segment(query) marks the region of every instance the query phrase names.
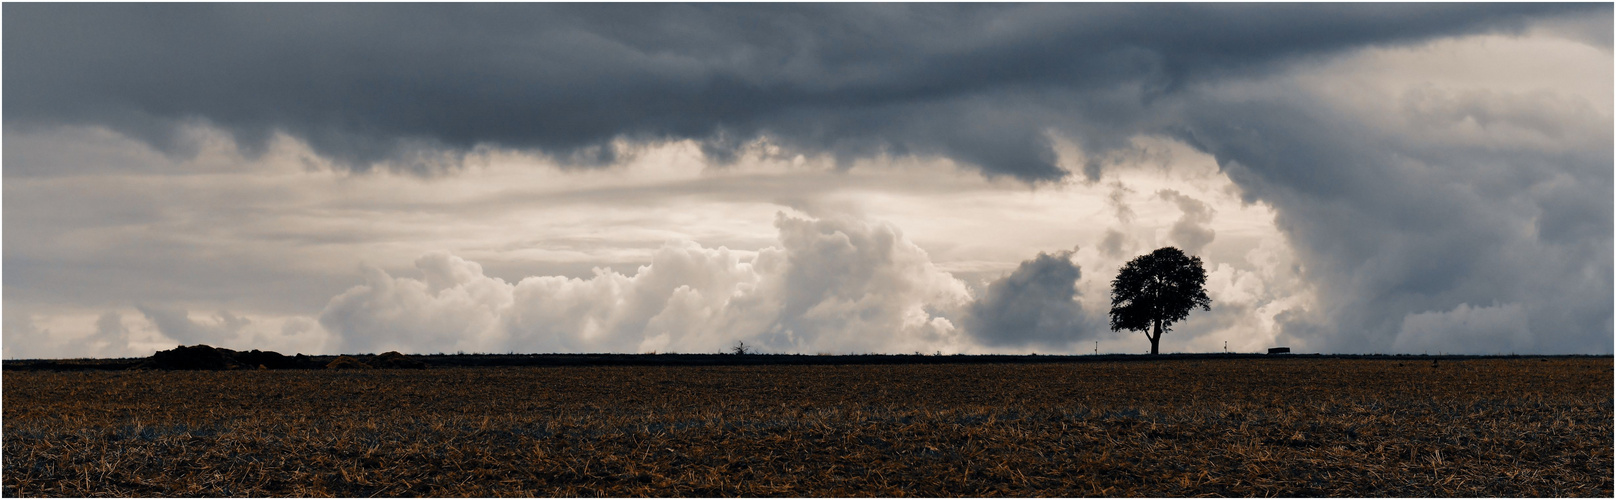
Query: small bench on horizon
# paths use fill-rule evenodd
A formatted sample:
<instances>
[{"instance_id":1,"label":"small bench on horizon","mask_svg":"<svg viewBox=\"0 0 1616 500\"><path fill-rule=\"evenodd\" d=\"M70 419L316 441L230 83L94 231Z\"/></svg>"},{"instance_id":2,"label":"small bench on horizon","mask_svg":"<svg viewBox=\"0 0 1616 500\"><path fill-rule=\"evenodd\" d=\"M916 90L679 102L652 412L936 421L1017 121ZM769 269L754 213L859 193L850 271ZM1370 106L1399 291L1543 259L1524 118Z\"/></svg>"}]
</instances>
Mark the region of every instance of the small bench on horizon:
<instances>
[{"instance_id":1,"label":"small bench on horizon","mask_svg":"<svg viewBox=\"0 0 1616 500\"><path fill-rule=\"evenodd\" d=\"M1268 354L1288 354L1291 352L1289 347L1274 347L1268 349Z\"/></svg>"}]
</instances>

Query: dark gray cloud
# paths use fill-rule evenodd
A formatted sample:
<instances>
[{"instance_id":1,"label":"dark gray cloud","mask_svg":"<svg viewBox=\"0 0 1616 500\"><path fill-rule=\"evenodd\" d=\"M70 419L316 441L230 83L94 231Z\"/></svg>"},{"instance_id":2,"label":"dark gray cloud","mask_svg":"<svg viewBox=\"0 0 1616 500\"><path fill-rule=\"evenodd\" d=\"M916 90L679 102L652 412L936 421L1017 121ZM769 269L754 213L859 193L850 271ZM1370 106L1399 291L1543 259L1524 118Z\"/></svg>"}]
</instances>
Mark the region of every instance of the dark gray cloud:
<instances>
[{"instance_id":1,"label":"dark gray cloud","mask_svg":"<svg viewBox=\"0 0 1616 500\"><path fill-rule=\"evenodd\" d=\"M1369 45L1405 43L1464 32L1525 30L1528 14L1609 13L1609 6L1517 5L704 5L9 4L4 7L6 127L101 124L180 155L195 149L180 126L202 122L226 129L248 151L261 150L277 130L302 139L324 155L358 171L380 164L426 173L457 166L459 153L484 145L542 151L578 164L610 162L616 155L611 140L697 139L719 159L759 135L790 148L849 159L879 154L945 156L979 167L985 173L1032 181L1064 178L1045 133L1061 129L1095 152L1117 146L1134 133L1146 105L1196 82L1272 71L1284 63Z\"/></svg>"},{"instance_id":2,"label":"dark gray cloud","mask_svg":"<svg viewBox=\"0 0 1616 500\"><path fill-rule=\"evenodd\" d=\"M1053 254L1039 253L1035 258L1022 262L1012 273L989 284L982 296L967 306L962 324L975 339L990 347L1022 347L1033 346L1065 351L1074 342L1096 338L1097 334L1105 331L1103 326L1089 320L1083 311L1075 285L1082 271L1070 259L1073 251L1061 251Z\"/></svg>"},{"instance_id":3,"label":"dark gray cloud","mask_svg":"<svg viewBox=\"0 0 1616 500\"><path fill-rule=\"evenodd\" d=\"M849 160L876 155L943 156L976 167L986 174L1036 182L1070 175L1054 162L1051 135L1073 140L1093 160L1139 136L1165 133L1212 155L1249 200L1270 203L1318 295L1314 310L1282 314L1283 341L1304 340L1312 350L1349 352L1460 348L1533 352L1610 352L1612 335L1612 155L1610 110L1551 93L1428 88L1385 97L1397 127L1332 107L1277 77L1337 54L1464 34L1551 31L1610 50L1610 4L1180 5L529 5L5 4L6 141L61 125L103 126L181 157L203 148L193 124L218 126L250 154L285 132L349 169L393 168L427 174L456 169L460 154L485 146L540 151L581 166L609 162L620 152L613 144L694 138L720 160L759 136L792 151ZM146 200L119 197L116 185L97 192L82 213L39 201L71 199L43 184L12 189L18 176L53 170L151 169L141 157L96 163L70 158L50 164L7 150L7 233L50 236L13 241L5 246L6 304L87 301L99 308L148 290L184 303L244 286L315 290L263 280L234 254L187 251L188 242L147 239L143 225L160 216ZM1018 320L995 312L1016 296L1063 311L1060 265L1027 266L990 289L971 318L979 326ZM48 226L125 225L129 257L109 260L72 251L97 242ZM182 312L146 307L147 319L181 336L221 333L228 320L194 323ZM985 331L1012 332L995 346L1065 341L1051 327L1025 326ZM100 296L17 285L64 282L41 267L50 261L73 265L72 289L117 291ZM250 203L234 198L193 203L209 209L196 220L217 222L218 211L254 212ZM145 262L141 252L207 257L196 270ZM6 316L7 339L46 331L18 313ZM293 311L330 294L278 293ZM1127 251L1121 233L1109 233L1100 248L1109 255ZM1264 88L1232 98L1214 88L1248 84ZM1112 165L1091 160L1082 173L1096 180ZM1130 208L1117 204L1117 217L1126 224Z\"/></svg>"},{"instance_id":4,"label":"dark gray cloud","mask_svg":"<svg viewBox=\"0 0 1616 500\"><path fill-rule=\"evenodd\" d=\"M193 321L189 316L188 312L182 309L151 305L136 305L137 309L156 326L160 333L183 344L207 343L217 345L230 342L238 338L242 329L252 321L223 310L218 312L211 323ZM103 328L107 317L103 316L98 323L98 329Z\"/></svg>"},{"instance_id":5,"label":"dark gray cloud","mask_svg":"<svg viewBox=\"0 0 1616 500\"><path fill-rule=\"evenodd\" d=\"M1553 133L1550 147L1533 140L1509 142L1489 137L1468 142L1443 139L1448 128L1469 126L1475 116L1504 117L1487 106L1458 104L1434 116L1405 108L1402 128L1320 110L1308 94L1277 93L1262 103L1201 100L1196 111L1186 114L1179 137L1214 155L1225 172L1251 197L1274 205L1279 228L1287 233L1304 265L1304 277L1318 289L1317 314L1282 317L1286 335L1323 352L1381 352L1442 346L1449 352L1610 352L1612 336L1612 125L1609 118L1576 113L1559 114L1562 125L1527 117L1524 121L1581 132Z\"/></svg>"}]
</instances>

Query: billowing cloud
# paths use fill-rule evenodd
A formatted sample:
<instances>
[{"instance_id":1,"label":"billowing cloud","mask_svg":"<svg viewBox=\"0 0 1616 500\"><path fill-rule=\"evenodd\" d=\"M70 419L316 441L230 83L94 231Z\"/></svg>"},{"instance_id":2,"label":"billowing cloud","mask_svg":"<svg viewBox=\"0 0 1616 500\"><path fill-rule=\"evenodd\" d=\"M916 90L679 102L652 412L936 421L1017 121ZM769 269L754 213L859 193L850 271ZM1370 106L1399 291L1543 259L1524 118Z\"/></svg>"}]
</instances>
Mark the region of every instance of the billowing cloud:
<instances>
[{"instance_id":1,"label":"billowing cloud","mask_svg":"<svg viewBox=\"0 0 1616 500\"><path fill-rule=\"evenodd\" d=\"M4 332L4 356L11 359L24 358L66 358L93 357L112 358L150 355L153 345L173 345L173 340L162 337L152 322L138 318L127 319L123 311L108 311L97 314L63 316L54 311L41 314L26 305L13 306L8 304L5 309ZM166 311L162 315L174 315L184 319L184 312ZM210 330L210 325L191 325L194 330ZM203 338L198 341L216 343L223 339ZM244 322L244 318L231 316L233 321Z\"/></svg>"},{"instance_id":2,"label":"billowing cloud","mask_svg":"<svg viewBox=\"0 0 1616 500\"><path fill-rule=\"evenodd\" d=\"M364 267L363 274L365 283L332 299L319 319L325 328L338 334L342 342L339 348L342 352L380 352L390 350L412 350L426 352L438 352L473 349L489 343L488 335L512 300L511 286L502 280L484 276L480 265L441 252L425 255L415 262L425 279L394 278L376 267ZM489 349L474 349L485 353Z\"/></svg>"},{"instance_id":3,"label":"billowing cloud","mask_svg":"<svg viewBox=\"0 0 1616 500\"><path fill-rule=\"evenodd\" d=\"M1318 303L1309 314L1288 316L1284 330L1311 348L1326 352L1375 352L1411 345L1447 345L1451 351L1480 348L1469 335L1407 334L1407 325L1423 332L1447 331L1424 319L1407 324L1404 318L1433 311L1462 311L1479 304L1506 304L1513 318L1524 316L1528 337L1487 337L1516 352L1564 352L1578 345L1608 351L1611 338L1612 128L1611 109L1593 110L1584 96L1550 93L1465 92L1463 84L1377 87L1394 76L1359 73L1352 92L1339 91L1337 76L1362 67L1369 58L1398 56L1369 54L1322 71L1329 84L1305 82L1272 86L1263 105L1210 94L1184 122L1182 138L1211 153L1248 197L1272 203L1304 266L1304 277L1318 287ZM1454 46L1421 50L1430 58L1460 50ZM1243 97L1245 91L1222 90Z\"/></svg>"},{"instance_id":4,"label":"billowing cloud","mask_svg":"<svg viewBox=\"0 0 1616 500\"><path fill-rule=\"evenodd\" d=\"M1202 250L1223 307L1177 325L1183 348L1205 350L1225 339L1327 352L1381 352L1415 347L1610 353L1612 336L1611 5L1444 4L1440 5L100 5L6 4L5 8L5 284L7 353L23 339L52 339L34 352L63 352L82 338L118 338L117 322L142 341L219 336L297 346L429 350L714 350L740 339L780 351L947 350L972 344L957 275L988 288L1038 250L1080 244L1084 275L1074 289L1095 298L1108 272L1137 252L1169 244ZM814 214L837 210L895 221L912 233L858 219L771 219L782 206ZM1483 320L1509 326L1466 336L1456 326ZM346 272L359 260L376 263L356 289ZM191 319L178 306L250 319Z\"/></svg>"},{"instance_id":5,"label":"billowing cloud","mask_svg":"<svg viewBox=\"0 0 1616 500\"><path fill-rule=\"evenodd\" d=\"M460 154L485 146L541 150L574 163L609 164L619 157L613 140L700 140L713 158L730 157L737 147L763 135L790 149L852 158L894 155L943 156L981 168L984 173L1032 181L1064 178L1046 132L1058 128L1094 152L1124 145L1145 121L1145 104L1198 83L1271 72L1292 62L1371 45L1406 44L1458 33L1526 31L1528 15L1609 14L1608 6L1518 5L800 5L278 5L274 4L86 5L19 4L5 7L5 87L15 98L7 105L6 125L101 124L180 154L198 147L182 132L187 124L208 123L227 129L244 148L261 151L277 131L299 138L338 163L363 171L379 163L424 173L458 166Z\"/></svg>"},{"instance_id":6,"label":"billowing cloud","mask_svg":"<svg viewBox=\"0 0 1616 500\"><path fill-rule=\"evenodd\" d=\"M165 336L186 345L201 343L217 343L235 340L241 335L243 328L252 323L249 319L232 314L228 311L221 310L209 321L199 322L191 319L187 311L182 309L152 305L137 305L136 308ZM104 315L98 322L98 330L107 319Z\"/></svg>"},{"instance_id":7,"label":"billowing cloud","mask_svg":"<svg viewBox=\"0 0 1616 500\"><path fill-rule=\"evenodd\" d=\"M962 322L975 339L990 347L1037 347L1057 351L1069 351L1071 343L1097 338L1105 329L1105 325L1088 317L1082 306L1076 284L1081 275L1079 267L1071 261L1072 251L1061 251L1053 254L1039 253L1035 258L1023 262L1010 274L991 283L980 298L968 305Z\"/></svg>"},{"instance_id":8,"label":"billowing cloud","mask_svg":"<svg viewBox=\"0 0 1616 500\"><path fill-rule=\"evenodd\" d=\"M892 225L845 217L805 219L781 215L776 218L780 244L753 253L705 247L690 241L670 241L631 276L598 267L590 278L551 276L527 277L514 284L485 276L480 265L440 252L421 257L415 264L423 278L394 277L376 268L365 268L365 282L332 299L320 318L321 324L340 338L342 351L364 352L398 349L436 351L604 352L635 346L644 351L714 352L741 340L771 352L885 352L925 349L957 349L964 344L957 328L940 314L970 299L963 283L936 269L925 254Z\"/></svg>"},{"instance_id":9,"label":"billowing cloud","mask_svg":"<svg viewBox=\"0 0 1616 500\"><path fill-rule=\"evenodd\" d=\"M1203 248L1215 238L1215 231L1206 226L1212 221L1213 211L1207 204L1173 190L1162 190L1157 193L1159 198L1175 203L1182 213L1181 217L1172 227L1169 234L1171 240L1177 244L1182 250L1191 255L1199 254Z\"/></svg>"}]
</instances>

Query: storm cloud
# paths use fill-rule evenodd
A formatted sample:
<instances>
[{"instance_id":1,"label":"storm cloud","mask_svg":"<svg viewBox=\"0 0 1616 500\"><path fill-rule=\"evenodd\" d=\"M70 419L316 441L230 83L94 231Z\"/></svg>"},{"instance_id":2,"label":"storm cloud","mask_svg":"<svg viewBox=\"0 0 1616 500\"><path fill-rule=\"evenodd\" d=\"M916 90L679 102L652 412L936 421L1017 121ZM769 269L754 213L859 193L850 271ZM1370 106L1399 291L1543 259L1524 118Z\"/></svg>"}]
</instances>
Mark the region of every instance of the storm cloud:
<instances>
[{"instance_id":1,"label":"storm cloud","mask_svg":"<svg viewBox=\"0 0 1616 500\"><path fill-rule=\"evenodd\" d=\"M379 165L427 174L455 169L465 153L486 146L540 151L577 165L611 164L619 152L613 141L699 140L714 159L732 158L736 148L760 137L792 150L849 160L883 155L948 157L992 175L1042 182L1070 174L1057 164L1047 133L1057 129L1096 152L1125 146L1130 135L1160 127L1150 104L1198 83L1278 71L1288 63L1370 45L1413 43L1442 35L1527 29L1525 13L1608 12L1608 6L1489 5L793 5L659 4L655 5L19 4L4 7L5 87L12 96L5 113L6 127L100 124L182 156L196 148L183 129L199 122L225 129L246 151L262 150L278 131L300 139L342 167L364 171Z\"/></svg>"},{"instance_id":2,"label":"storm cloud","mask_svg":"<svg viewBox=\"0 0 1616 500\"><path fill-rule=\"evenodd\" d=\"M1081 305L1131 253L1172 243L1205 257L1223 309L1190 318L1173 332L1200 349L1213 334L1327 352L1611 352L1613 123L1610 4L1004 5L758 5L4 4L6 350L37 337L97 344L277 337L338 350L718 350L739 339L777 352L1059 348L1089 330ZM825 207L888 209L870 216L820 215ZM959 277L994 276L974 295ZM380 260L356 278L342 273L364 259ZM1188 152L1145 161L1149 146ZM928 237L910 241L889 212ZM1027 256L1078 244L1083 252ZM222 312L194 321L185 310Z\"/></svg>"},{"instance_id":3,"label":"storm cloud","mask_svg":"<svg viewBox=\"0 0 1616 500\"><path fill-rule=\"evenodd\" d=\"M1070 261L1073 251L1062 251L1052 254L1040 253L1034 258L1023 262L1010 274L992 282L981 296L968 306L963 323L976 339L989 346L1034 346L1059 351L1068 351L1071 343L1089 340L1105 330L1104 325L1087 317L1080 302L1076 283L1081 276L1081 269Z\"/></svg>"},{"instance_id":4,"label":"storm cloud","mask_svg":"<svg viewBox=\"0 0 1616 500\"><path fill-rule=\"evenodd\" d=\"M1522 138L1493 125L1472 134L1452 135L1488 109L1475 106L1440 118L1419 107L1393 107L1376 122L1350 113L1321 113L1315 96L1300 91L1258 106L1248 102L1205 105L1206 113L1190 115L1182 137L1211 153L1248 196L1275 205L1279 227L1287 231L1306 267L1305 275L1320 291L1318 310L1287 321L1286 333L1326 352L1375 351L1429 343L1443 315L1459 318L1505 317L1531 335L1490 343L1465 342L1470 335L1447 336L1448 352L1563 352L1577 345L1608 347L1612 338L1612 127L1609 109L1602 116L1573 107L1552 121L1531 118L1538 113L1555 113L1551 100L1508 125L1541 133L1544 139Z\"/></svg>"}]
</instances>

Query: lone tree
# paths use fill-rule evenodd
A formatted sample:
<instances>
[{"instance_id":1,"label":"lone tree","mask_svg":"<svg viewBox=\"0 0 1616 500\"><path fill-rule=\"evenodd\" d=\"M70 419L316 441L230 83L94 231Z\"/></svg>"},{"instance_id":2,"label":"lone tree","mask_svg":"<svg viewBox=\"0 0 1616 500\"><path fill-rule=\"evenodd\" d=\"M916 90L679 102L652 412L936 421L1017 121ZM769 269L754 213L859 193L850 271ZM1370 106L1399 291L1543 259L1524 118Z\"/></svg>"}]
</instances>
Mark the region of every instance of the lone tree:
<instances>
[{"instance_id":1,"label":"lone tree","mask_svg":"<svg viewBox=\"0 0 1616 500\"><path fill-rule=\"evenodd\" d=\"M1199 257L1190 257L1175 247L1165 247L1134 259L1126 264L1112 282L1112 307L1110 311L1110 328L1114 331L1135 330L1144 332L1151 343L1151 354L1159 354L1159 341L1162 333L1169 331L1172 323L1185 319L1191 310L1198 306L1209 311L1211 301L1204 289L1206 274Z\"/></svg>"}]
</instances>

